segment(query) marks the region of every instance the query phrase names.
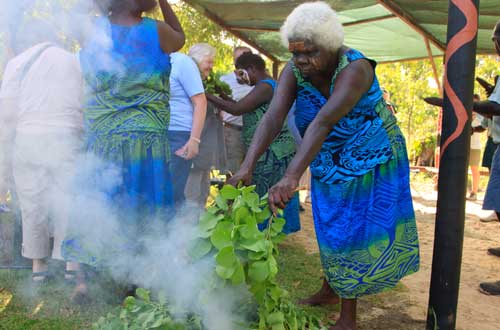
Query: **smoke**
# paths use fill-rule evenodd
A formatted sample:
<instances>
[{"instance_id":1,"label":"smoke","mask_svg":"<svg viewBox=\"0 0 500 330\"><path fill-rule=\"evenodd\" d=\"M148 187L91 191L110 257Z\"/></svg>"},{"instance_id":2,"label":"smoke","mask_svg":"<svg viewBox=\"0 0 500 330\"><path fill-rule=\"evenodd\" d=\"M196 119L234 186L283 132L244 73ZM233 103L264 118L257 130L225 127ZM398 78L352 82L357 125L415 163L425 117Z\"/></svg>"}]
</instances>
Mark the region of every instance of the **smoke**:
<instances>
[{"instance_id":1,"label":"smoke","mask_svg":"<svg viewBox=\"0 0 500 330\"><path fill-rule=\"evenodd\" d=\"M128 216L120 206L126 201L127 196L119 194L123 178L121 169L88 153L82 151L81 131L67 132L56 129L53 134L41 134L39 130L31 132L25 125L22 134L5 135L1 132L16 132L19 128L18 114L12 117L7 116L6 101L0 97L0 119L2 127L0 134L0 177L7 161L13 160L6 156L14 145L12 154L22 155L22 161L31 166L51 169L39 177L26 178L34 190L49 181L51 188L43 192L43 203L49 207L45 211L55 219L56 230L64 231L63 239L75 250L65 250L65 258L81 261L82 257L89 264L94 264L105 270L113 279L164 293L173 305L200 315L207 329L218 330L235 330L235 323L246 323L245 314L235 310L251 299L246 286L213 291L214 277L214 261L210 258L194 262L189 256L190 243L196 235L196 223L201 210L188 206L178 210L173 218L171 209L147 218L142 218L140 230L133 224L132 215ZM92 40L92 46L102 50L103 57L92 64L117 71L122 70L123 63L114 63L105 50L111 48L110 29L106 24L96 24L96 15L100 10L92 0L0 0L0 39L3 45L0 54L0 70L2 73L6 61L38 43L45 41L55 42L67 51L75 52ZM62 95L51 89L50 99L64 99L68 95ZM23 174L23 168L16 168L16 172ZM5 183L0 182L0 194Z\"/></svg>"}]
</instances>

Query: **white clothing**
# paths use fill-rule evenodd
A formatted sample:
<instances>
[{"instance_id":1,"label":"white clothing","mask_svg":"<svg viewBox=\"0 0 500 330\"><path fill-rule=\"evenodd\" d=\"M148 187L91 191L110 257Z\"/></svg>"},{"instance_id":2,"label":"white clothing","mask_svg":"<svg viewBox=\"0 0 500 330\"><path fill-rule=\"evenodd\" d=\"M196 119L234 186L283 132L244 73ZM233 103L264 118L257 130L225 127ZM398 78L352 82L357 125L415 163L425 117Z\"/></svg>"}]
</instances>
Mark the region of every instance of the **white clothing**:
<instances>
[{"instance_id":1,"label":"white clothing","mask_svg":"<svg viewBox=\"0 0 500 330\"><path fill-rule=\"evenodd\" d=\"M238 101L245 97L254 88L251 86L238 83L235 72L231 72L231 73L221 76L220 80L226 83L230 86L232 93L232 100ZM224 122L239 126L243 126L242 116L235 116L226 112L222 112Z\"/></svg>"},{"instance_id":2,"label":"white clothing","mask_svg":"<svg viewBox=\"0 0 500 330\"><path fill-rule=\"evenodd\" d=\"M493 116L492 119L492 125L490 131L493 142L497 144L500 144L500 116ZM500 104L500 83L497 83L493 92L491 95L488 99L490 101Z\"/></svg>"},{"instance_id":3,"label":"white clothing","mask_svg":"<svg viewBox=\"0 0 500 330\"><path fill-rule=\"evenodd\" d=\"M169 131L191 131L192 127L194 108L190 97L204 93L204 88L199 69L195 61L188 56L181 53L174 53L170 55L172 67L170 78L170 98L169 102L170 108L170 118Z\"/></svg>"},{"instance_id":4,"label":"white clothing","mask_svg":"<svg viewBox=\"0 0 500 330\"><path fill-rule=\"evenodd\" d=\"M64 134L17 134L14 147L13 164L14 181L22 215L22 229L23 233L22 252L23 256L30 259L42 259L50 256L56 259L62 259L61 252L61 246L65 236L69 213L70 183L73 176L75 161L80 145L78 137L62 133ZM54 250L50 251L50 237L54 238Z\"/></svg>"},{"instance_id":5,"label":"white clothing","mask_svg":"<svg viewBox=\"0 0 500 330\"><path fill-rule=\"evenodd\" d=\"M481 137L481 133L479 132L475 132L471 135L470 148L471 149L477 149L481 150L482 148ZM481 127L482 127L482 122L483 118L481 115L473 113L473 119L471 123L472 128Z\"/></svg>"},{"instance_id":6,"label":"white clothing","mask_svg":"<svg viewBox=\"0 0 500 330\"><path fill-rule=\"evenodd\" d=\"M7 65L0 93L0 104L5 105L0 110L1 117L11 119L1 125L9 125L16 135L0 134L1 149L12 147L13 175L22 215L23 233L23 256L32 259L39 259L48 257L61 258L60 249L65 232L68 216L67 210L69 194L69 186L80 144L80 139L83 128L83 114L81 104L83 81L78 59L75 55L49 43L43 43L29 49L13 59ZM49 237L54 237L54 250L50 252ZM0 185L4 178L0 178Z\"/></svg>"},{"instance_id":7,"label":"white clothing","mask_svg":"<svg viewBox=\"0 0 500 330\"><path fill-rule=\"evenodd\" d=\"M44 133L61 132L61 130L79 131L83 130L83 120L81 106L82 88L83 84L80 66L76 55L48 43L43 43L32 47L11 60L6 67L0 92L0 100L14 100L17 105L16 113L16 132L33 133ZM48 46L40 55L41 49Z\"/></svg>"}]
</instances>

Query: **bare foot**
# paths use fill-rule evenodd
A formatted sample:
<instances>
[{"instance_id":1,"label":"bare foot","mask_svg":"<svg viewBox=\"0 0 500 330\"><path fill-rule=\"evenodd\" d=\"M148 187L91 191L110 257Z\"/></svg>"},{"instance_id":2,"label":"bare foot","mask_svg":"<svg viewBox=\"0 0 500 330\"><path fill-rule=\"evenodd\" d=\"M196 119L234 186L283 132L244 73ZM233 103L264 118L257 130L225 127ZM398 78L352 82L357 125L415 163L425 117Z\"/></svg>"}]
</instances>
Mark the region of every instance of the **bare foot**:
<instances>
[{"instance_id":1,"label":"bare foot","mask_svg":"<svg viewBox=\"0 0 500 330\"><path fill-rule=\"evenodd\" d=\"M348 324L341 319L339 319L334 326L330 327L330 329L328 330L357 330L357 327L355 323L349 324Z\"/></svg>"},{"instance_id":2,"label":"bare foot","mask_svg":"<svg viewBox=\"0 0 500 330\"><path fill-rule=\"evenodd\" d=\"M316 293L310 297L299 301L299 304L306 305L314 306L325 305L335 305L339 303L340 299L338 295L333 291L326 280L324 279L322 288Z\"/></svg>"}]
</instances>

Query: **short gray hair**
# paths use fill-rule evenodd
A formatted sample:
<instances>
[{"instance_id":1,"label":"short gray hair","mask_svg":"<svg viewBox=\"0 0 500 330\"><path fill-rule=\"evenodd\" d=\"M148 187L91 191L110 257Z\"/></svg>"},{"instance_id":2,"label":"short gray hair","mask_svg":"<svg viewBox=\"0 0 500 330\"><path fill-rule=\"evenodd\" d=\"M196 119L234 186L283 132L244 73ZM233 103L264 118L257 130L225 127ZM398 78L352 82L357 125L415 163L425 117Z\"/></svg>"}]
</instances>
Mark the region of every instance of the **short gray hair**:
<instances>
[{"instance_id":1,"label":"short gray hair","mask_svg":"<svg viewBox=\"0 0 500 330\"><path fill-rule=\"evenodd\" d=\"M283 44L288 47L290 40L306 40L310 41L316 45L321 46L332 51L336 51L342 47L344 40L344 32L342 24L339 20L336 12L326 3L321 1L305 3L296 7L287 18L281 29L281 35Z\"/></svg>"},{"instance_id":2,"label":"short gray hair","mask_svg":"<svg viewBox=\"0 0 500 330\"><path fill-rule=\"evenodd\" d=\"M190 48L188 52L188 56L189 56L195 60L195 62L199 64L201 62L208 57L214 59L216 54L216 49L207 43L197 43Z\"/></svg>"}]
</instances>

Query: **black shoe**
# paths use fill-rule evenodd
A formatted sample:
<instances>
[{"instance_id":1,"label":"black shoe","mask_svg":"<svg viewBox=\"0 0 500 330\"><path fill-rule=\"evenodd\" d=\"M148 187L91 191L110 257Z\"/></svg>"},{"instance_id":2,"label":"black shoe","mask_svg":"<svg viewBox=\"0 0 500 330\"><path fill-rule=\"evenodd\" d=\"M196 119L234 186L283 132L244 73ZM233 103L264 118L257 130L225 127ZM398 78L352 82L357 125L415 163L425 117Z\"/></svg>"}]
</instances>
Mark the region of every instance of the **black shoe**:
<instances>
[{"instance_id":1,"label":"black shoe","mask_svg":"<svg viewBox=\"0 0 500 330\"><path fill-rule=\"evenodd\" d=\"M488 251L488 254L495 256L500 257L500 247L496 247L498 248L490 248L486 251Z\"/></svg>"},{"instance_id":2,"label":"black shoe","mask_svg":"<svg viewBox=\"0 0 500 330\"><path fill-rule=\"evenodd\" d=\"M500 281L495 281L497 282L488 282L480 283L479 288L480 292L481 292L487 295L500 295Z\"/></svg>"}]
</instances>

